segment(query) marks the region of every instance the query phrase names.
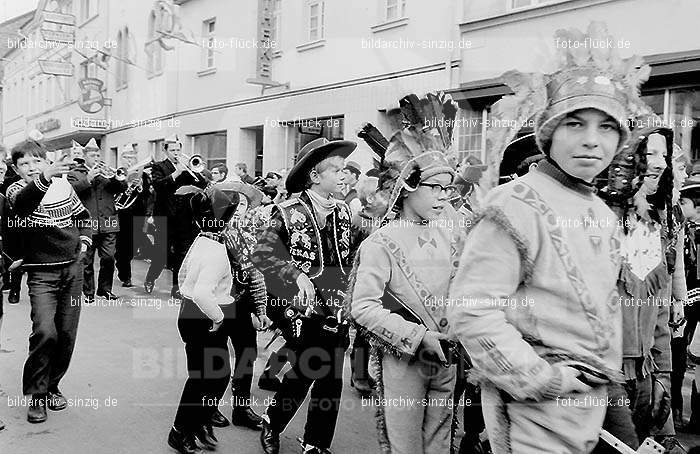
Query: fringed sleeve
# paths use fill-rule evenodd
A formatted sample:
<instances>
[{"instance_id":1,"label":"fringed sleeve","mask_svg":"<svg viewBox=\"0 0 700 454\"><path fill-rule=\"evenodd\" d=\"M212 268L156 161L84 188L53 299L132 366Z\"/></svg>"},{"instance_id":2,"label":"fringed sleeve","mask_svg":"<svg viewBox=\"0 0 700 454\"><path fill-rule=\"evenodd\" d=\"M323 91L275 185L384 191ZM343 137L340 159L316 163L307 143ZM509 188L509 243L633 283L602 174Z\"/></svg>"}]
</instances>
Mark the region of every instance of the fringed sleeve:
<instances>
[{"instance_id":1,"label":"fringed sleeve","mask_svg":"<svg viewBox=\"0 0 700 454\"><path fill-rule=\"evenodd\" d=\"M469 234L460 261L460 265L450 290L450 318L452 329L469 353L474 363L473 378L483 383L488 383L509 394L517 400L552 398L559 394L562 384L562 377L559 369L551 366L535 352L531 345L524 340L522 333L509 323L503 310L496 302L502 297L513 295L521 283L531 275L531 261L527 251L531 247L536 251L537 244L531 244L528 240L537 241L538 231L527 232L527 238L511 226L504 214L493 208L491 213L481 219Z\"/></svg>"},{"instance_id":2,"label":"fringed sleeve","mask_svg":"<svg viewBox=\"0 0 700 454\"><path fill-rule=\"evenodd\" d=\"M393 267L390 253L380 244L370 238L362 243L355 258L355 262L350 281L349 291L346 297L346 312L355 324L359 333L367 338L371 345L393 355L402 358L409 358L414 355L426 331L425 327L409 321L383 307L381 300L384 295L385 288L390 281Z\"/></svg>"}]
</instances>

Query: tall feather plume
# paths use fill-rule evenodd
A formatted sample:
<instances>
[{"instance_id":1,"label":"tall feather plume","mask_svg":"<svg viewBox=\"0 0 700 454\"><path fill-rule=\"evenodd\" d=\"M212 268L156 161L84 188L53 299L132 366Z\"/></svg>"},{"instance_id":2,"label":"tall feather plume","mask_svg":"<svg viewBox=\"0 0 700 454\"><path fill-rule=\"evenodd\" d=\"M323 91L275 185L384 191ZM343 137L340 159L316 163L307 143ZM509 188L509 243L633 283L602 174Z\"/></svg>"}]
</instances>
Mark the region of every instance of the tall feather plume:
<instances>
[{"instance_id":1,"label":"tall feather plume","mask_svg":"<svg viewBox=\"0 0 700 454\"><path fill-rule=\"evenodd\" d=\"M452 133L454 128L454 124L458 108L456 104L449 95L448 96L441 92L436 94L430 93L426 94L427 103L433 107L429 112L431 116L428 124L435 126L439 134L442 144L442 148L446 150L450 149L452 142Z\"/></svg>"},{"instance_id":2,"label":"tall feather plume","mask_svg":"<svg viewBox=\"0 0 700 454\"><path fill-rule=\"evenodd\" d=\"M422 108L420 99L415 94L411 94L404 97L398 102L403 116L405 127L422 129L425 124L421 114Z\"/></svg>"},{"instance_id":3,"label":"tall feather plume","mask_svg":"<svg viewBox=\"0 0 700 454\"><path fill-rule=\"evenodd\" d=\"M493 105L491 111L492 122L487 131L487 147L488 165L483 183L484 189L488 190L498 184L499 170L505 148L514 139L521 127L546 107L547 100L546 85L547 78L542 73L523 73L512 70L502 75L503 82L513 90L514 94L505 96Z\"/></svg>"},{"instance_id":4,"label":"tall feather plume","mask_svg":"<svg viewBox=\"0 0 700 454\"><path fill-rule=\"evenodd\" d=\"M608 47L606 44L601 46L593 46L590 50L591 59L595 66L605 71L610 70L612 53L615 52L615 47ZM600 42L605 42L608 38L607 30L603 22L595 21L589 25L588 32L589 36L594 40Z\"/></svg>"},{"instance_id":5,"label":"tall feather plume","mask_svg":"<svg viewBox=\"0 0 700 454\"><path fill-rule=\"evenodd\" d=\"M389 142L377 128L370 123L367 122L362 125L357 133L358 137L364 140L373 152L373 163L375 168L379 169L383 162L386 151L389 145Z\"/></svg>"}]
</instances>

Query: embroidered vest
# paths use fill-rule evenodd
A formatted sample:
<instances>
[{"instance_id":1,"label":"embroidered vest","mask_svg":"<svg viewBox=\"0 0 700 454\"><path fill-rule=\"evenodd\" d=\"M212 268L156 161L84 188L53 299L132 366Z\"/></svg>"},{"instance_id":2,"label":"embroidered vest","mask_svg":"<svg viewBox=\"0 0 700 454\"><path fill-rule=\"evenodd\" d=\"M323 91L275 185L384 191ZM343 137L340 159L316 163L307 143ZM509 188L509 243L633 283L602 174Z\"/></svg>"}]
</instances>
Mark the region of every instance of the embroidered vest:
<instances>
[{"instance_id":1,"label":"embroidered vest","mask_svg":"<svg viewBox=\"0 0 700 454\"><path fill-rule=\"evenodd\" d=\"M316 220L315 215L309 203L299 198L295 198L283 202L277 205L282 215L289 237L288 249L295 265L312 279L322 275L324 268L323 254L321 248L322 241L319 227ZM350 255L350 235L351 219L349 207L343 201L337 201L337 205L332 214L332 227L334 251L330 251L338 258L343 275L347 273L344 267L350 267L349 259Z\"/></svg>"}]
</instances>

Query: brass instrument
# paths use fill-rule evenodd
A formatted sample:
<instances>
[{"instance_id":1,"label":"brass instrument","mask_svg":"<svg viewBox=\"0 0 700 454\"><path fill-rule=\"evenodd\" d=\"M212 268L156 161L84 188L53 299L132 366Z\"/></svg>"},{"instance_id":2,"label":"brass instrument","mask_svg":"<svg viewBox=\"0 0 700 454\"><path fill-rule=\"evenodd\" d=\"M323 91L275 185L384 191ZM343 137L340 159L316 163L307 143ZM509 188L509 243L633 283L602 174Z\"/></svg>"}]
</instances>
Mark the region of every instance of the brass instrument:
<instances>
[{"instance_id":1,"label":"brass instrument","mask_svg":"<svg viewBox=\"0 0 700 454\"><path fill-rule=\"evenodd\" d=\"M150 157L137 163L127 169L124 169L127 182L129 183L127 189L115 197L115 208L118 210L122 210L130 208L143 190L142 180L142 176L144 168L153 163L153 159Z\"/></svg>"},{"instance_id":2,"label":"brass instrument","mask_svg":"<svg viewBox=\"0 0 700 454\"><path fill-rule=\"evenodd\" d=\"M194 154L189 158L188 163L189 168L196 173L201 173L206 167L205 163L202 156L198 154Z\"/></svg>"},{"instance_id":3,"label":"brass instrument","mask_svg":"<svg viewBox=\"0 0 700 454\"><path fill-rule=\"evenodd\" d=\"M99 175L107 179L115 178L118 181L125 181L127 177L127 169L123 167L113 168L108 166L101 160L96 162L96 163L92 168L86 165L89 170L97 169Z\"/></svg>"},{"instance_id":4,"label":"brass instrument","mask_svg":"<svg viewBox=\"0 0 700 454\"><path fill-rule=\"evenodd\" d=\"M193 178L197 179L201 176L201 172L207 167L201 155L197 154L192 155L191 157L181 154L179 158L174 156L173 154L166 149L163 149L164 152L168 160L170 160L173 165L178 166L178 164L182 164L184 167ZM181 158L186 158L186 161L185 161Z\"/></svg>"}]
</instances>

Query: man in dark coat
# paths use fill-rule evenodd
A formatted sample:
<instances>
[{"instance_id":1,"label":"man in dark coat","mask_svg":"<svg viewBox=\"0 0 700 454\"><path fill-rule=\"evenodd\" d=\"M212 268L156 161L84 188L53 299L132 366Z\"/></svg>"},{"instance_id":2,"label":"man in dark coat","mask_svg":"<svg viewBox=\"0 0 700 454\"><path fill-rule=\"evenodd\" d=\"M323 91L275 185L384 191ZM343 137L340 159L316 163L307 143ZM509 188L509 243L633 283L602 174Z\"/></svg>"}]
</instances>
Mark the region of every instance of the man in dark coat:
<instances>
[{"instance_id":1,"label":"man in dark coat","mask_svg":"<svg viewBox=\"0 0 700 454\"><path fill-rule=\"evenodd\" d=\"M150 177L147 173L137 171L129 175L127 180L128 184L127 191L131 191L130 200L134 201L129 207L121 207L117 206L120 228L117 238L116 249L116 260L117 274L122 283L122 287L133 287L132 280L131 261L133 260L135 247L144 244L143 236L145 235L143 228L145 220L148 199L150 195ZM125 166L129 168L135 165L137 156L132 146L128 145L121 155Z\"/></svg>"},{"instance_id":2,"label":"man in dark coat","mask_svg":"<svg viewBox=\"0 0 700 454\"><path fill-rule=\"evenodd\" d=\"M113 197L126 189L126 182L115 175L108 177L106 166L100 164L101 153L94 140L91 139L85 147L85 162L75 167L68 175L68 179L83 204L87 208L94 220L92 224L93 232L93 242L89 247L83 259L84 271L83 292L90 303L96 295L113 301L119 298L112 293L112 286L115 262L116 240L120 228ZM94 256L96 250L100 259L100 268L98 278L97 291L95 291L94 272Z\"/></svg>"},{"instance_id":3,"label":"man in dark coat","mask_svg":"<svg viewBox=\"0 0 700 454\"><path fill-rule=\"evenodd\" d=\"M172 283L171 296L178 296L177 274L186 250L181 241L183 236L194 239L191 229L191 218L184 221L178 218L178 211L186 210L187 206L184 201L176 198L175 193L178 188L187 185L193 185L203 188L207 186L207 180L200 176L195 177L189 173L183 162L179 162L182 145L174 135L164 142L164 148L176 163L169 158L153 164L151 175L155 196L153 214L155 229L155 239L152 259L144 284L144 288L147 293L151 293L158 278L166 264L172 271ZM189 230L185 232L178 231L178 227ZM179 205L183 210L178 210Z\"/></svg>"}]
</instances>

